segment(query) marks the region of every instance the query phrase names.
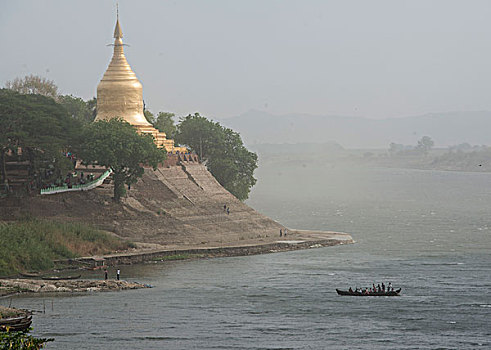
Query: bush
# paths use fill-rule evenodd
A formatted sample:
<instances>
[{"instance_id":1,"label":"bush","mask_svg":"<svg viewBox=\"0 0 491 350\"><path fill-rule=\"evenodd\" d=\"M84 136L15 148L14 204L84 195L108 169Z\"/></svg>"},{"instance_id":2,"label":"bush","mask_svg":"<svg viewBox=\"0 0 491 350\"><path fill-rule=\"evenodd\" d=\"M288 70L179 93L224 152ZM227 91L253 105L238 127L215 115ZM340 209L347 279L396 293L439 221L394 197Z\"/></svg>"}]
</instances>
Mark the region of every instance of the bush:
<instances>
[{"instance_id":1,"label":"bush","mask_svg":"<svg viewBox=\"0 0 491 350\"><path fill-rule=\"evenodd\" d=\"M62 223L38 219L27 219L27 220L0 225L0 276L12 275L22 271L36 271L54 268L53 260L89 255L95 255L117 250L126 250L134 245L121 240L101 231L80 223Z\"/></svg>"},{"instance_id":2,"label":"bush","mask_svg":"<svg viewBox=\"0 0 491 350\"><path fill-rule=\"evenodd\" d=\"M30 335L26 332L18 331L8 331L4 332L0 332L0 350L7 349L32 350L42 349L46 343L54 340L55 339L37 338Z\"/></svg>"}]
</instances>

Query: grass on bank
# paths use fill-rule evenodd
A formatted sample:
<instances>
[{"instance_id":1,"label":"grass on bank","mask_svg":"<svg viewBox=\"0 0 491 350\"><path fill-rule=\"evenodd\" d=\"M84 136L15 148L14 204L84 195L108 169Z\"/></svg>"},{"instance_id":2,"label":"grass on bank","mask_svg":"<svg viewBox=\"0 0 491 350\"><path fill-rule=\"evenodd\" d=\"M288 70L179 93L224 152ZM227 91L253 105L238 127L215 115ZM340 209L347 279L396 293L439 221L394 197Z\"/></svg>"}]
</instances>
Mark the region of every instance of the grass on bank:
<instances>
[{"instance_id":1,"label":"grass on bank","mask_svg":"<svg viewBox=\"0 0 491 350\"><path fill-rule=\"evenodd\" d=\"M9 223L0 223L0 276L9 276L21 272L46 270L54 267L53 260L83 256L104 254L118 250L124 250L134 246L130 242L126 242L94 228L80 223L63 223L38 219L28 219L28 220Z\"/></svg>"}]
</instances>

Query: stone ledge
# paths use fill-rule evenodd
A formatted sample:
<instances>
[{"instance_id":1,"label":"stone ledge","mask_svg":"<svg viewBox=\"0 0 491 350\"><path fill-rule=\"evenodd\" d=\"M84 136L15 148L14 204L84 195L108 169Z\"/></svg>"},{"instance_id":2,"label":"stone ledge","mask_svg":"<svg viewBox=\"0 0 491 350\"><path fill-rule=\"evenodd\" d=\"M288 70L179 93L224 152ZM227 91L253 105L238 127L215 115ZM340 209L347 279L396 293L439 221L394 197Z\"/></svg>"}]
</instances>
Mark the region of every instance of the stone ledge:
<instances>
[{"instance_id":1,"label":"stone ledge","mask_svg":"<svg viewBox=\"0 0 491 350\"><path fill-rule=\"evenodd\" d=\"M74 259L55 261L61 266L73 265L77 266L90 264L95 258L104 260L106 266L128 265L129 264L142 263L148 261L169 260L173 260L183 259L183 257L194 258L203 258L224 257L243 256L290 251L295 250L318 248L332 246L354 243L354 240L347 234L336 233L332 238L316 239L301 239L297 239L278 241L260 244L253 244L234 246L212 247L195 248L163 249L107 255L99 257L86 257ZM176 256L176 259L171 258Z\"/></svg>"}]
</instances>

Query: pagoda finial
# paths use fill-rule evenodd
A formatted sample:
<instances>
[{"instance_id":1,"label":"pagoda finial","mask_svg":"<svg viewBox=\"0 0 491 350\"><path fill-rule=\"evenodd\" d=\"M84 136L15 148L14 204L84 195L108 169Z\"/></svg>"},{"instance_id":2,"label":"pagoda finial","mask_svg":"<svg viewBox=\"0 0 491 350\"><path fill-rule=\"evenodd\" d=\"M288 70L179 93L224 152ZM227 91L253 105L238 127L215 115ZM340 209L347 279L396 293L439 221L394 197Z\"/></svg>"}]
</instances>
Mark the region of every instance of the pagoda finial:
<instances>
[{"instance_id":1,"label":"pagoda finial","mask_svg":"<svg viewBox=\"0 0 491 350\"><path fill-rule=\"evenodd\" d=\"M119 6L117 3L117 20L114 32L114 38L116 39L120 39L124 36L123 35L119 22Z\"/></svg>"}]
</instances>

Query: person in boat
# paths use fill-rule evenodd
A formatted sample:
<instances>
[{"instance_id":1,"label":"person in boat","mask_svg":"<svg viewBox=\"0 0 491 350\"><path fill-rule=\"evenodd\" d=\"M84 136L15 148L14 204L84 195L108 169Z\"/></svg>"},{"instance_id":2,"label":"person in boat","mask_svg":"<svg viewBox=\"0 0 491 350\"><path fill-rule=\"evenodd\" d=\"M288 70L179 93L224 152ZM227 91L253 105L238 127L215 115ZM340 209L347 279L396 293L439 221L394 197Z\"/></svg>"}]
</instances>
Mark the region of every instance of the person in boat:
<instances>
[{"instance_id":1,"label":"person in boat","mask_svg":"<svg viewBox=\"0 0 491 350\"><path fill-rule=\"evenodd\" d=\"M380 292L381 292L381 287L379 283L377 286L377 291Z\"/></svg>"},{"instance_id":2,"label":"person in boat","mask_svg":"<svg viewBox=\"0 0 491 350\"><path fill-rule=\"evenodd\" d=\"M392 285L390 281L388 284L387 290L390 292L392 288Z\"/></svg>"},{"instance_id":3,"label":"person in boat","mask_svg":"<svg viewBox=\"0 0 491 350\"><path fill-rule=\"evenodd\" d=\"M383 282L382 283L382 291L385 292L385 286Z\"/></svg>"},{"instance_id":4,"label":"person in boat","mask_svg":"<svg viewBox=\"0 0 491 350\"><path fill-rule=\"evenodd\" d=\"M349 289L350 294L351 293L353 293L353 291L351 287Z\"/></svg>"}]
</instances>

